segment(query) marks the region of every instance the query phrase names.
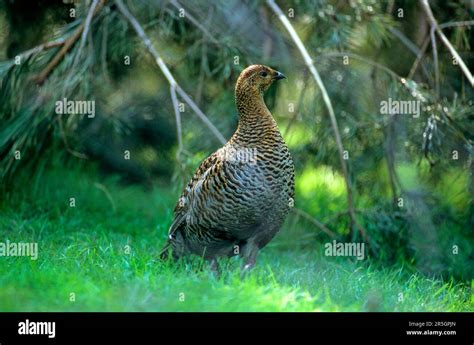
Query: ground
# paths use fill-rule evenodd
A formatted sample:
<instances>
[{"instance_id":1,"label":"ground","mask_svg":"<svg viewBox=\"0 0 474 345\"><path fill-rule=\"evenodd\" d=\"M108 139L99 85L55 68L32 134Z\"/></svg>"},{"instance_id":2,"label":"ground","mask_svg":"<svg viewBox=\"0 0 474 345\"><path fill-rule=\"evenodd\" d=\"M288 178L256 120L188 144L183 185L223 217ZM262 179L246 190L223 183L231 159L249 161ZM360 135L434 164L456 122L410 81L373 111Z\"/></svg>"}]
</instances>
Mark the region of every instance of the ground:
<instances>
[{"instance_id":1,"label":"ground","mask_svg":"<svg viewBox=\"0 0 474 345\"><path fill-rule=\"evenodd\" d=\"M38 173L38 177L21 176L17 187L0 201L0 241L21 242L38 242L39 254L37 261L26 257L0 257L0 311L369 311L474 311L474 301L470 295L470 287L460 282L435 280L422 276L410 267L400 266L383 267L369 260L359 261L354 259L325 257L322 243L291 232L295 224L286 224L281 233L261 252L256 269L243 280L240 276L240 261L236 258L221 263L223 267L221 277L216 277L203 262L159 262L157 256L165 240L175 201L180 191L172 185L155 185L152 189L136 186L128 186L115 179L100 177L97 173L88 171L68 171L68 167ZM76 207L70 207L72 197ZM293 242L289 238L300 237Z\"/></svg>"}]
</instances>

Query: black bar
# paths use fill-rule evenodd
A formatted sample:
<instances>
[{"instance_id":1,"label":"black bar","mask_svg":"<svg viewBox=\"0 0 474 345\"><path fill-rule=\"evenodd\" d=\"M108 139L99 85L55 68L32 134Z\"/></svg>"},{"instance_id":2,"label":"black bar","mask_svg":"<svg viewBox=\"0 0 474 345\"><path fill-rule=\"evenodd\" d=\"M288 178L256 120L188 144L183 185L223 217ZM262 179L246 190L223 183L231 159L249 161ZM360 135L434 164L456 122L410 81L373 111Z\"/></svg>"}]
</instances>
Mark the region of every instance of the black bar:
<instances>
[{"instance_id":1,"label":"black bar","mask_svg":"<svg viewBox=\"0 0 474 345\"><path fill-rule=\"evenodd\" d=\"M21 344L449 344L474 344L474 313L469 313L0 313L0 345ZM55 322L55 338L50 338L46 335L19 334L20 322L35 322ZM457 335L407 335L407 331L455 331ZM417 323L410 326L408 322Z\"/></svg>"}]
</instances>

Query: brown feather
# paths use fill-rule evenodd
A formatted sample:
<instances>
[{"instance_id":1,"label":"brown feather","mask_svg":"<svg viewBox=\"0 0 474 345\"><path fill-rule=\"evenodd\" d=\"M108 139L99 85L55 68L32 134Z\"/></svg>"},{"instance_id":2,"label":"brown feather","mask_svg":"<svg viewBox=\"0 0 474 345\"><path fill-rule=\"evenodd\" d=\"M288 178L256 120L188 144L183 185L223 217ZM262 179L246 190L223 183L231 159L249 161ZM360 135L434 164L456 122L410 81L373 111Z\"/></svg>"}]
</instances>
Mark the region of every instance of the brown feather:
<instances>
[{"instance_id":1,"label":"brown feather","mask_svg":"<svg viewBox=\"0 0 474 345\"><path fill-rule=\"evenodd\" d=\"M182 193L175 208L174 219L169 232L169 239L164 251L171 250L175 258L192 254L203 256L207 259L238 254L244 257L248 266L253 266L258 250L267 244L278 231L293 204L294 196L294 168L291 156L275 121L263 100L263 94L274 81L283 77L281 73L262 65L253 65L244 70L240 75L236 84L235 95L239 119L238 128L229 141L220 149L203 161Z\"/></svg>"}]
</instances>

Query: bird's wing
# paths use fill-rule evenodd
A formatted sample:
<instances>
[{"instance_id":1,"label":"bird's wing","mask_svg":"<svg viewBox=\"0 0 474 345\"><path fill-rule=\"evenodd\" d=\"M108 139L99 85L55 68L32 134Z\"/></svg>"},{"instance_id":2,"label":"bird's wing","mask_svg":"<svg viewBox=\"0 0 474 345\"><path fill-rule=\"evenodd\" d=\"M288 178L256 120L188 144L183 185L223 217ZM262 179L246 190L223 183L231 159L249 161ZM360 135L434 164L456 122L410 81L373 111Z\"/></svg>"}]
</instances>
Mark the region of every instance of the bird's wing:
<instances>
[{"instance_id":1,"label":"bird's wing","mask_svg":"<svg viewBox=\"0 0 474 345\"><path fill-rule=\"evenodd\" d=\"M187 221L193 221L193 208L192 204L194 200L202 198L202 184L210 185L206 182L211 178L210 173L211 171L215 172L223 168L224 161L221 158L220 151L217 151L204 160L195 172L192 178L183 191L175 207L174 212L175 216L169 230L169 238L171 239L176 231Z\"/></svg>"}]
</instances>

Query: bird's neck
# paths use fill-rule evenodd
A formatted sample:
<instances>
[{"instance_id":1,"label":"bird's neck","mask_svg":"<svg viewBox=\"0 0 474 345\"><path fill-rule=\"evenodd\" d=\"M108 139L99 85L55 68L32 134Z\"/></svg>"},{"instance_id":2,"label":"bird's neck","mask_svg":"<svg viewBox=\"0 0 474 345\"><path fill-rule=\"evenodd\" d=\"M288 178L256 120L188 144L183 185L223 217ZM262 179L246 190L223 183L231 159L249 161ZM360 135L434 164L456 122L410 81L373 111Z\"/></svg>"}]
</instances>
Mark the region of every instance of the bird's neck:
<instances>
[{"instance_id":1,"label":"bird's neck","mask_svg":"<svg viewBox=\"0 0 474 345\"><path fill-rule=\"evenodd\" d=\"M266 140L275 136L279 137L280 133L276 123L272 115L268 109L264 101L263 96L260 92L256 93L236 92L236 104L239 115L239 122L238 127L233 137L234 140L242 144Z\"/></svg>"}]
</instances>

